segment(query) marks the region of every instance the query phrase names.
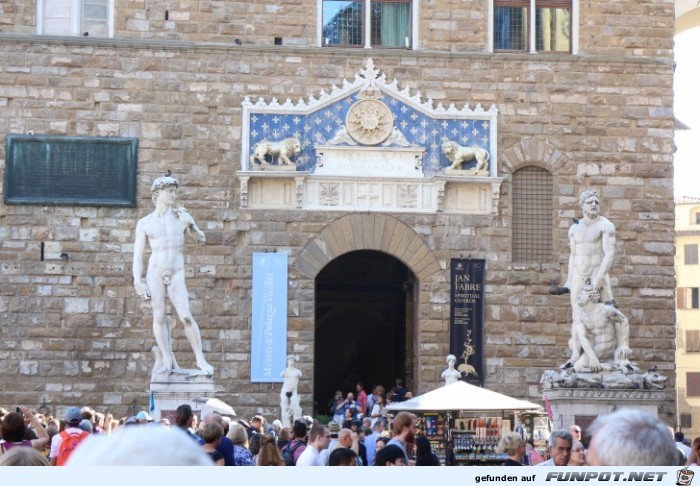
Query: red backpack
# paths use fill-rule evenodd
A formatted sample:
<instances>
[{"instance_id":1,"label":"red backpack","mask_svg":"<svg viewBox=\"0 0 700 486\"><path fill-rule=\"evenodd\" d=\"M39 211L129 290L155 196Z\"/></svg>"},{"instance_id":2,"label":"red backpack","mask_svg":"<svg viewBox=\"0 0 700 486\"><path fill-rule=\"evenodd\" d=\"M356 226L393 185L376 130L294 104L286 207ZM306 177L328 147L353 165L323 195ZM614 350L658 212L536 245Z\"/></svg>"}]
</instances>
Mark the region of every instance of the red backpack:
<instances>
[{"instance_id":1,"label":"red backpack","mask_svg":"<svg viewBox=\"0 0 700 486\"><path fill-rule=\"evenodd\" d=\"M86 438L90 435L87 431L82 431L79 433L71 433L65 430L59 434L62 440L59 446L58 454L56 458L56 466L64 466L70 456L78 445Z\"/></svg>"}]
</instances>

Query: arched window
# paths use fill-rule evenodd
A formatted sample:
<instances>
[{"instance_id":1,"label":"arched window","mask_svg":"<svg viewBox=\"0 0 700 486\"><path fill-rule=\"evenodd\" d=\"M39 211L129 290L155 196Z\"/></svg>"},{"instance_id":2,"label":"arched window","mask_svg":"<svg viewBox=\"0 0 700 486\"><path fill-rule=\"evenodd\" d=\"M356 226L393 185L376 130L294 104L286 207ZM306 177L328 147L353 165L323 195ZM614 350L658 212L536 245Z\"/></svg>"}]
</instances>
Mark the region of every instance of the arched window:
<instances>
[{"instance_id":1,"label":"arched window","mask_svg":"<svg viewBox=\"0 0 700 486\"><path fill-rule=\"evenodd\" d=\"M517 262L553 262L552 242L553 234L553 175L545 169L533 166L527 166L516 171L513 175L512 208L512 261Z\"/></svg>"}]
</instances>

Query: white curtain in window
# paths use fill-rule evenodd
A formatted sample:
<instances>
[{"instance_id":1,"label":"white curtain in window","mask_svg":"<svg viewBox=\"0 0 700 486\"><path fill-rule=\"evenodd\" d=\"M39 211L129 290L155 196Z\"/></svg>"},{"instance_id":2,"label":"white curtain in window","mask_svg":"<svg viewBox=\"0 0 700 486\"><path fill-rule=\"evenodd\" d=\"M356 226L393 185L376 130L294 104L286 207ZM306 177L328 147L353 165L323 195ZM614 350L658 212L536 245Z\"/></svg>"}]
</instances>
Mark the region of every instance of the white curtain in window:
<instances>
[{"instance_id":1,"label":"white curtain in window","mask_svg":"<svg viewBox=\"0 0 700 486\"><path fill-rule=\"evenodd\" d=\"M405 39L411 35L409 34L411 21L410 14L410 3L405 3L389 2L383 3L377 2L375 5L379 8L378 19L381 22L380 27L381 39L378 45L389 47L403 47L405 44Z\"/></svg>"},{"instance_id":2,"label":"white curtain in window","mask_svg":"<svg viewBox=\"0 0 700 486\"><path fill-rule=\"evenodd\" d=\"M54 35L67 36L72 35L72 0L43 0L43 7L42 33L46 35Z\"/></svg>"}]
</instances>

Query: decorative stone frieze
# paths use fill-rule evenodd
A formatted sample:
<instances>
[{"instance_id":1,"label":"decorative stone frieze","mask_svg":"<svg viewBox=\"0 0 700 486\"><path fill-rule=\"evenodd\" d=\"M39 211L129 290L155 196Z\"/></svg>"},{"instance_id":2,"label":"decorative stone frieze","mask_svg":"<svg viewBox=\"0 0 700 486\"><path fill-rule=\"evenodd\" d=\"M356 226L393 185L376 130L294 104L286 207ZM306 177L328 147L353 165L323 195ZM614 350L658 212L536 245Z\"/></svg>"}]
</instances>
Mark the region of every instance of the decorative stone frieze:
<instances>
[{"instance_id":1,"label":"decorative stone frieze","mask_svg":"<svg viewBox=\"0 0 700 486\"><path fill-rule=\"evenodd\" d=\"M356 210L431 213L447 210L487 213L496 208L501 179L497 178L496 129L498 110L493 106L485 111L480 105L458 109L452 104L446 109L440 104L433 106L432 100L422 100L420 93L411 94L408 88L399 89L397 80L389 84L370 58L359 72L352 83L344 80L342 87L333 87L330 94L322 91L318 99L300 100L295 104L289 99L282 105L275 99L268 103L261 98L254 104L247 97L243 103L242 169L239 173L241 206L252 208L290 207L288 174L294 171L298 176L296 189L296 208L322 210ZM267 155L283 151L283 140L296 140L298 150L285 159L283 154L276 158ZM462 168L457 168L452 152L444 152L443 143L457 144L461 151ZM449 177L450 187L445 200L445 177ZM293 154L296 167L287 162ZM255 180L250 197L251 178ZM266 170L276 175L263 174Z\"/></svg>"}]
</instances>

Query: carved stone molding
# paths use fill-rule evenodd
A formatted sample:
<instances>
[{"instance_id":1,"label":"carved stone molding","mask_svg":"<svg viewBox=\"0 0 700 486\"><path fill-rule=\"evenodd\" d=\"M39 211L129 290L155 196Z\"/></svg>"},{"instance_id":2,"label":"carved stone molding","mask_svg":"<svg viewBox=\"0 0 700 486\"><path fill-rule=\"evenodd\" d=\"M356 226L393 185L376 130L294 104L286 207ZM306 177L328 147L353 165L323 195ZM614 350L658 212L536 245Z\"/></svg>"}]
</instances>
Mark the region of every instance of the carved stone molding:
<instances>
[{"instance_id":1,"label":"carved stone molding","mask_svg":"<svg viewBox=\"0 0 700 486\"><path fill-rule=\"evenodd\" d=\"M573 398L578 399L609 401L640 400L664 400L666 396L666 391L662 390L640 390L642 389L620 390L588 389L568 388L560 388L543 391L543 396L550 400L565 399L569 399Z\"/></svg>"},{"instance_id":2,"label":"carved stone molding","mask_svg":"<svg viewBox=\"0 0 700 486\"><path fill-rule=\"evenodd\" d=\"M304 210L337 211L435 213L442 212L451 213L496 214L502 179L482 178L409 177L329 175L289 172L248 171L237 173L240 183L240 204L242 208L257 209L284 209L295 208Z\"/></svg>"}]
</instances>

